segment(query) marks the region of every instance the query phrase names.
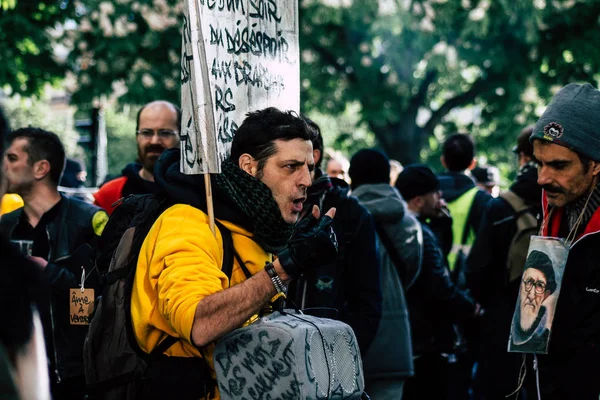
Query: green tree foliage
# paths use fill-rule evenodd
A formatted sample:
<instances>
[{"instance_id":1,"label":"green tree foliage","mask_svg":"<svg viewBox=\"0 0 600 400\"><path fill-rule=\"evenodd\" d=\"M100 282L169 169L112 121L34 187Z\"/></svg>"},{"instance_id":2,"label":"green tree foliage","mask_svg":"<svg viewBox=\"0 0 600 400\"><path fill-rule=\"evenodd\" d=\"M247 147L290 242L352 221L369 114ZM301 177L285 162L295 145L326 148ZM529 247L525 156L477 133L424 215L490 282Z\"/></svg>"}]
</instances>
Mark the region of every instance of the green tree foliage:
<instances>
[{"instance_id":1,"label":"green tree foliage","mask_svg":"<svg viewBox=\"0 0 600 400\"><path fill-rule=\"evenodd\" d=\"M72 157L79 158L83 156L83 151L77 144L80 135L73 128L73 110L69 108L58 110L53 110L48 104L47 99L25 98L18 96L14 96L6 99L0 103L5 112L7 118L12 129L16 129L29 126L41 128L55 133L60 137L65 149L67 156Z\"/></svg>"},{"instance_id":2,"label":"green tree foliage","mask_svg":"<svg viewBox=\"0 0 600 400\"><path fill-rule=\"evenodd\" d=\"M61 138L68 157L82 159L89 168L90 165L90 152L88 148L77 143L81 135L74 128L73 108L56 110L49 107L47 98L37 99L14 96L1 102L0 105L4 110L12 129L16 129L29 126L38 127L54 132ZM104 114L107 134L108 172L109 176L120 176L122 170L126 164L137 160L137 146L135 136L135 113L137 109L133 110L128 106L120 107L109 106L104 110ZM88 113L80 111L77 116L84 119L89 117Z\"/></svg>"},{"instance_id":3,"label":"green tree foliage","mask_svg":"<svg viewBox=\"0 0 600 400\"><path fill-rule=\"evenodd\" d=\"M114 1L86 0L78 21L78 29L69 32L69 40L75 44L69 55L69 67L76 73L79 87L72 98L78 104L89 103L94 99L114 91L127 90L120 99L120 103L133 104L144 104L153 100L162 99L180 103L180 88L181 18L184 0L118 0Z\"/></svg>"},{"instance_id":4,"label":"green tree foliage","mask_svg":"<svg viewBox=\"0 0 600 400\"><path fill-rule=\"evenodd\" d=\"M123 169L128 163L136 161L137 157L137 148L135 131L136 125L135 119L138 108L127 105L121 106L112 104L104 107L101 114L104 119L104 123L107 139L107 163L108 167L107 176L104 180L120 176ZM85 109L81 107L76 116L78 121L85 121L89 120L92 112L91 108ZM91 169L91 161L92 153L89 147L85 145L85 157L87 166ZM80 131L82 135L90 135L86 127ZM103 181L96 184L101 185Z\"/></svg>"},{"instance_id":5,"label":"green tree foliage","mask_svg":"<svg viewBox=\"0 0 600 400\"><path fill-rule=\"evenodd\" d=\"M28 95L39 95L46 83L56 84L65 76L66 66L60 59L61 49L58 42L62 35L62 24L74 17L76 13L76 8L74 0L0 0L0 88L13 93Z\"/></svg>"},{"instance_id":6,"label":"green tree foliage","mask_svg":"<svg viewBox=\"0 0 600 400\"><path fill-rule=\"evenodd\" d=\"M374 136L365 123L361 122L359 112L360 108L360 104L356 103L348 103L346 109L341 113L336 114L322 113L317 110L312 110L308 115L313 121L319 125L323 137L325 149L333 149L338 150L348 158L349 158L360 149L372 147L376 145Z\"/></svg>"},{"instance_id":7,"label":"green tree foliage","mask_svg":"<svg viewBox=\"0 0 600 400\"><path fill-rule=\"evenodd\" d=\"M340 127L341 140L327 140L348 151L354 151L359 144L351 142L355 132L365 130L373 133L379 145L392 157L405 163L438 158L440 141L448 134L458 130L472 133L491 163L507 163L509 150L519 129L534 121L556 89L572 81L597 82L600 60L599 0L304 0L300 0L302 110L311 116L315 114L339 116L358 103L352 115L356 127ZM47 32L67 30L60 42L70 50L67 67L75 73L78 88L72 97L78 104L89 104L92 99L120 90L127 91L120 99L121 103L140 104L159 98L179 102L180 17L183 0L41 0L21 1L1 0L0 5L12 4L12 9L3 8L0 18L0 56L11 65L0 67L0 79L23 92L34 92L42 81L51 81L63 67L51 59L49 51L54 36ZM76 23L77 29L65 29ZM8 32L24 32L12 36Z\"/></svg>"},{"instance_id":8,"label":"green tree foliage","mask_svg":"<svg viewBox=\"0 0 600 400\"><path fill-rule=\"evenodd\" d=\"M121 172L125 165L137 159L137 148L135 130L136 125L135 116L126 111L119 111L114 108L107 108L104 113L105 117L107 134L108 158L109 176L120 176Z\"/></svg>"},{"instance_id":9,"label":"green tree foliage","mask_svg":"<svg viewBox=\"0 0 600 400\"><path fill-rule=\"evenodd\" d=\"M460 129L477 135L479 144L491 152L490 162L501 161L493 149L501 149L504 159L520 127L535 120L540 105L546 102L555 88L572 81L593 81L600 65L598 56L600 1L547 0L521 1L496 0L426 1L335 1L322 2L305 0L302 4L301 28L303 107L338 114L347 101L359 101L361 121L367 124L387 153L405 163L414 162L431 154L429 145L443 139L445 134ZM455 110L462 107L472 111L470 121L461 125Z\"/></svg>"}]
</instances>

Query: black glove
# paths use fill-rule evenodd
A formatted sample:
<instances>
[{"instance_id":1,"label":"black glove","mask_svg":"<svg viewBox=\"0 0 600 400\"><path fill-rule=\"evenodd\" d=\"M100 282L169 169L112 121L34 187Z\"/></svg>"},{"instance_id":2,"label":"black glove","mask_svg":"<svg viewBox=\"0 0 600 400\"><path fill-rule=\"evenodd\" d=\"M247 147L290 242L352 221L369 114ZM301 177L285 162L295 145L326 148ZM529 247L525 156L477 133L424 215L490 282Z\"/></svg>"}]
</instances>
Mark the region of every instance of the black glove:
<instances>
[{"instance_id":1,"label":"black glove","mask_svg":"<svg viewBox=\"0 0 600 400\"><path fill-rule=\"evenodd\" d=\"M278 256L279 262L286 273L292 278L296 278L302 275L307 269L312 268L318 265L326 265L332 263L335 259L337 255L338 245L334 230L331 226L333 219L325 214L321 219L317 219L311 214L299 221L294 228L294 232L285 249Z\"/></svg>"}]
</instances>

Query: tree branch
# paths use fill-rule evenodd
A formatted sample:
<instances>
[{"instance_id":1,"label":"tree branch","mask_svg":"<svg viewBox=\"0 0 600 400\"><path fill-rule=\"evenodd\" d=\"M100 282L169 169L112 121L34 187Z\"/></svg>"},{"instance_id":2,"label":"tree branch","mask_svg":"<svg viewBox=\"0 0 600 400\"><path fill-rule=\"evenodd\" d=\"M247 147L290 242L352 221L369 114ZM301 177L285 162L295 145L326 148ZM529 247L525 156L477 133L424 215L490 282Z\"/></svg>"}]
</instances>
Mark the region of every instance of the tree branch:
<instances>
[{"instance_id":1,"label":"tree branch","mask_svg":"<svg viewBox=\"0 0 600 400\"><path fill-rule=\"evenodd\" d=\"M468 104L474 101L476 97L494 87L497 80L489 76L486 78L481 78L474 83L469 90L449 99L439 108L433 112L429 120L423 128L423 132L427 135L432 134L435 127L442 119L445 116L454 108Z\"/></svg>"},{"instance_id":2,"label":"tree branch","mask_svg":"<svg viewBox=\"0 0 600 400\"><path fill-rule=\"evenodd\" d=\"M347 76L349 80L353 83L357 83L357 77L353 71L349 72L347 70L347 66L339 63L335 56L331 53L323 46L311 39L311 45L312 49L316 51L324 60L327 63L334 67L340 73Z\"/></svg>"},{"instance_id":3,"label":"tree branch","mask_svg":"<svg viewBox=\"0 0 600 400\"><path fill-rule=\"evenodd\" d=\"M437 70L428 70L424 78L419 85L418 93L410 99L409 105L407 109L407 114L416 116L418 112L419 107L424 104L424 103L429 85L434 81L437 76L438 72Z\"/></svg>"},{"instance_id":4,"label":"tree branch","mask_svg":"<svg viewBox=\"0 0 600 400\"><path fill-rule=\"evenodd\" d=\"M372 119L367 122L369 127L383 148L384 149L389 152L390 146L390 142L388 138L387 132L381 127L376 125ZM397 124L391 124L387 127L387 131L396 129L392 126Z\"/></svg>"}]
</instances>

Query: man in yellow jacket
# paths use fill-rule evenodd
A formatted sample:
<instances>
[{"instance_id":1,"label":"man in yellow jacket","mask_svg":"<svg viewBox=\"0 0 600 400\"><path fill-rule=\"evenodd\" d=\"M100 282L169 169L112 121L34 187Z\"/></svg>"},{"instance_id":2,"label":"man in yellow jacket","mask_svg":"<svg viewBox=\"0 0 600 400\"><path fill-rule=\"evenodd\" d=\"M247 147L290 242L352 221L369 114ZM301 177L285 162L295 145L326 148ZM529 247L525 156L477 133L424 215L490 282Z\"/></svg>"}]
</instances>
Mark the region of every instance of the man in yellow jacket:
<instances>
[{"instance_id":1,"label":"man in yellow jacket","mask_svg":"<svg viewBox=\"0 0 600 400\"><path fill-rule=\"evenodd\" d=\"M216 218L231 232L235 252L252 276L247 279L237 258L230 279L221 270L223 259L223 240L220 231L212 235L207 217L203 177L181 175L179 149L166 150L155 167L155 180L173 205L156 220L141 248L132 290L131 309L134 334L142 350L149 353L168 336L180 339L164 352L168 357L151 365L151 375L161 378L143 381L141 390L143 398L199 398L205 395L208 378L199 371L187 383L182 377L190 368L175 366L176 359L205 357L212 364L213 342L223 335L240 327L279 293L285 291L282 283L301 275L305 269L332 262L336 255L336 243L330 227L336 209L332 209L320 220L318 206L313 211L313 215L295 226L305 200L314 164L311 140L314 134L295 113L269 108L248 114L233 139L230 157L222 163L222 174L211 175Z\"/></svg>"}]
</instances>

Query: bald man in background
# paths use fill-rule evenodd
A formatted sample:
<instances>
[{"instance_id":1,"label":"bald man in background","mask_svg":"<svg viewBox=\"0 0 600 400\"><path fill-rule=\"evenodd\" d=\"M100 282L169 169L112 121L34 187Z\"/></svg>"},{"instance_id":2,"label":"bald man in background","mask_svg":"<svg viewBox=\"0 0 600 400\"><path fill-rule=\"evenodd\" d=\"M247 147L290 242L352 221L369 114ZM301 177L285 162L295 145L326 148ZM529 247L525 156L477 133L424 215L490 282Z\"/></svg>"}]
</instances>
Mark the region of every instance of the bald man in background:
<instances>
[{"instance_id":1,"label":"bald man in background","mask_svg":"<svg viewBox=\"0 0 600 400\"><path fill-rule=\"evenodd\" d=\"M112 180L102 185L99 191L94 194L95 204L103 208L111 215L116 203L120 198L133 194L144 194L155 193L157 188L154 182L153 168L156 162L164 150L171 148L178 147L180 142L179 133L181 121L181 111L176 105L165 101L154 101L143 106L137 114L136 138L138 151L138 161L129 164L123 169L121 177Z\"/></svg>"}]
</instances>

